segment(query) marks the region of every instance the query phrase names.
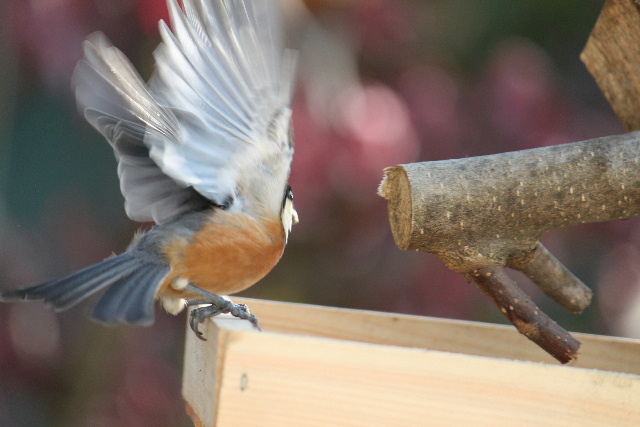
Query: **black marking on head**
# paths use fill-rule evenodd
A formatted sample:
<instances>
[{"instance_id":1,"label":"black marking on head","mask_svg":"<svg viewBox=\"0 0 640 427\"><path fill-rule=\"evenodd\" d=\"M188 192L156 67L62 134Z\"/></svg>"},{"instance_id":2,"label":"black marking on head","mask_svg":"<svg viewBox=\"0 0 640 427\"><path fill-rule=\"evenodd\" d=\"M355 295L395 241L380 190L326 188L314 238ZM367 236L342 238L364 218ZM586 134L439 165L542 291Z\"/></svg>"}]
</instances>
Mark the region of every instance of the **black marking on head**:
<instances>
[{"instance_id":1,"label":"black marking on head","mask_svg":"<svg viewBox=\"0 0 640 427\"><path fill-rule=\"evenodd\" d=\"M292 201L293 201L293 193L290 185L287 184L285 188L284 196L283 198L282 205L282 209L284 209L285 205L287 200Z\"/></svg>"}]
</instances>

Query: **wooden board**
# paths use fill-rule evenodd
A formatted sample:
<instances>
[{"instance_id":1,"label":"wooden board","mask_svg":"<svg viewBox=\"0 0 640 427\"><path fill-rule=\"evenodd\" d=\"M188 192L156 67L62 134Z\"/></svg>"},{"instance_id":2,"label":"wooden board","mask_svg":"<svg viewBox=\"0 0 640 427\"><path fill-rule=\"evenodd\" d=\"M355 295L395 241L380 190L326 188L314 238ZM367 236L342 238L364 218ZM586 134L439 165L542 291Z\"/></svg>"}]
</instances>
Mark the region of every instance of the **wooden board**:
<instances>
[{"instance_id":1,"label":"wooden board","mask_svg":"<svg viewBox=\"0 0 640 427\"><path fill-rule=\"evenodd\" d=\"M267 331L316 336L405 347L415 347L434 350L548 363L556 365L557 361L547 353L532 343L511 326L419 316L324 307L304 304L294 304L269 301L234 298L235 302L245 302L259 319L263 329ZM575 333L575 337L582 342L578 358L571 366L626 372L640 375L640 349L639 340Z\"/></svg>"},{"instance_id":2,"label":"wooden board","mask_svg":"<svg viewBox=\"0 0 640 427\"><path fill-rule=\"evenodd\" d=\"M599 18L590 36L582 53L581 58L593 76L627 131L640 130L640 5L635 0L607 0Z\"/></svg>"},{"instance_id":3,"label":"wooden board","mask_svg":"<svg viewBox=\"0 0 640 427\"><path fill-rule=\"evenodd\" d=\"M189 330L187 335L183 395L202 426L379 426L490 426L604 426L638 426L640 420L640 341L576 334L583 342L584 353L577 362L583 366L599 366L602 370L560 365L509 327L438 319L252 300L243 300L260 319L264 332L254 331L246 321L221 317L202 325L208 341L199 341Z\"/></svg>"}]
</instances>

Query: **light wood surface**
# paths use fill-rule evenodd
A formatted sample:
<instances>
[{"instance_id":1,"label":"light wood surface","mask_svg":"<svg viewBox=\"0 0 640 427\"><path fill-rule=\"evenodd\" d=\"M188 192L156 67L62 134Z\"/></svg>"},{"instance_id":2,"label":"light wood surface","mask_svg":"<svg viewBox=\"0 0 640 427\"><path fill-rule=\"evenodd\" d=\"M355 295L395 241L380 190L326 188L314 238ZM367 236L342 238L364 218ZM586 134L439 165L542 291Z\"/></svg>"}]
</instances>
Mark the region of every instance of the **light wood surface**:
<instances>
[{"instance_id":1,"label":"light wood surface","mask_svg":"<svg viewBox=\"0 0 640 427\"><path fill-rule=\"evenodd\" d=\"M254 300L243 300L259 318L264 332L253 330L247 322L222 316L201 325L208 341L200 341L188 330L187 337L183 394L201 426L235 426L420 426L639 426L640 419L640 342L633 340L577 334L583 342L582 352L575 366L561 366L510 327L477 323Z\"/></svg>"},{"instance_id":2,"label":"light wood surface","mask_svg":"<svg viewBox=\"0 0 640 427\"><path fill-rule=\"evenodd\" d=\"M245 302L258 318L262 327L266 331L315 336L405 347L411 347L466 354L558 364L556 360L516 331L512 326L420 316L338 308L250 299L234 298L235 302ZM631 339L578 333L573 334L583 343L578 358L571 366L625 372L640 375L640 341Z\"/></svg>"}]
</instances>

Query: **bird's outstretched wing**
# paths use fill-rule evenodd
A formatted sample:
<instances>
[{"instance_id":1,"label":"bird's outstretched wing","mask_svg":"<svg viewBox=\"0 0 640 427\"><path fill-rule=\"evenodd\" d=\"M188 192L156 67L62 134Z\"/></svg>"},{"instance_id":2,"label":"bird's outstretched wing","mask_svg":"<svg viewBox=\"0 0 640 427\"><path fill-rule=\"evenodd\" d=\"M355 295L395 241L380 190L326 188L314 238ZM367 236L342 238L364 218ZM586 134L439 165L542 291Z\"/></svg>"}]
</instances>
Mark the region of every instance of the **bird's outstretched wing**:
<instances>
[{"instance_id":1,"label":"bird's outstretched wing","mask_svg":"<svg viewBox=\"0 0 640 427\"><path fill-rule=\"evenodd\" d=\"M277 2L270 0L183 0L183 10L175 0L168 0L172 25L172 30L161 20L160 29L163 42L155 51L156 69L147 86L124 55L98 33L85 42L85 58L77 67L74 78L78 103L88 120L111 142L119 161L119 174L127 212L133 220L161 222L203 203L203 197L218 205L230 208L253 204L277 211L281 203L294 149L289 136L290 116L289 106L294 79L295 55L284 48Z\"/></svg>"}]
</instances>

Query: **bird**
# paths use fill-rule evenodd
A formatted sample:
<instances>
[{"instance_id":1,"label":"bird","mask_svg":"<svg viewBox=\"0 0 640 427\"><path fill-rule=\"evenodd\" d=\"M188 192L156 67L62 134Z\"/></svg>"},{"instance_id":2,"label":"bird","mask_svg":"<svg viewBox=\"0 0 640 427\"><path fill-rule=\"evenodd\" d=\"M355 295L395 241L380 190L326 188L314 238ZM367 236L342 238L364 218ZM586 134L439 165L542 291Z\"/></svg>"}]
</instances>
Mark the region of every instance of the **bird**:
<instances>
[{"instance_id":1,"label":"bird","mask_svg":"<svg viewBox=\"0 0 640 427\"><path fill-rule=\"evenodd\" d=\"M0 302L43 300L58 312L70 308L100 292L89 317L109 325L123 323L148 326L153 323L156 300L168 313L177 314L188 306L198 306L190 312L189 324L197 336L204 339L197 326L210 317L226 312L260 326L245 304L236 304L223 296L244 290L262 279L280 260L293 225L298 222L289 179L294 150L291 101L295 83L297 52L285 47L278 0L180 0L167 0L171 27L163 20L159 20L160 43L154 51L155 69L146 83L124 55L100 32L89 35L83 44L84 55L74 70L72 82L79 111L113 148L126 215L134 221L155 223L149 230L136 233L126 251L66 276L32 286L0 292Z\"/></svg>"}]
</instances>

